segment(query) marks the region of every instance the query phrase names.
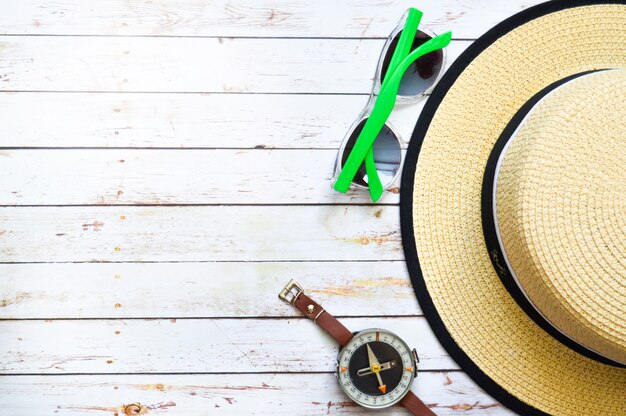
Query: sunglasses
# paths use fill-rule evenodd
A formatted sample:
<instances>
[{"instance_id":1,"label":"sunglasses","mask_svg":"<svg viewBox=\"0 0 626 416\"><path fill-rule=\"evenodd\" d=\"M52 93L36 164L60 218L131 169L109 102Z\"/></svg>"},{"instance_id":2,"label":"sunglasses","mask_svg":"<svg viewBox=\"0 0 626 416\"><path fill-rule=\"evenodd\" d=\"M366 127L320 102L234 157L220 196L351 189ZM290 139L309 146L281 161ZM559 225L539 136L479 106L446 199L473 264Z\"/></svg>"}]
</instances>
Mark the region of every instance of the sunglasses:
<instances>
[{"instance_id":1,"label":"sunglasses","mask_svg":"<svg viewBox=\"0 0 626 416\"><path fill-rule=\"evenodd\" d=\"M431 92L442 74L445 62L445 48L451 41L451 32L436 36L428 31L417 29L423 13L411 7L404 15L385 43L377 68L373 89L367 104L348 131L340 147L335 164L335 171L333 177L333 186L335 190L346 193L351 184L358 188L368 188L373 202L377 201L385 190L390 188L399 177L403 160L402 144L404 143L397 131L387 119L396 103L401 104L415 103Z\"/></svg>"}]
</instances>

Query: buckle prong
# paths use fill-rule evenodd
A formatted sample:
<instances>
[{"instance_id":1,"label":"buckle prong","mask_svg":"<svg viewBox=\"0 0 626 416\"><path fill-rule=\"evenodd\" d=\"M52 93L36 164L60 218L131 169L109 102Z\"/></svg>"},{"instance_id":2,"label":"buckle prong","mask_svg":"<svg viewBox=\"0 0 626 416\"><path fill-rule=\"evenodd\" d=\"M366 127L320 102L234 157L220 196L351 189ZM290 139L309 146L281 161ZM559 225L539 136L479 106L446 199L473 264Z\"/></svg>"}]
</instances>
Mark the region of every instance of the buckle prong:
<instances>
[{"instance_id":1,"label":"buckle prong","mask_svg":"<svg viewBox=\"0 0 626 416\"><path fill-rule=\"evenodd\" d=\"M303 291L302 287L293 279L283 288L283 289L278 295L279 298L285 302L291 304L295 303L295 302L298 297Z\"/></svg>"}]
</instances>

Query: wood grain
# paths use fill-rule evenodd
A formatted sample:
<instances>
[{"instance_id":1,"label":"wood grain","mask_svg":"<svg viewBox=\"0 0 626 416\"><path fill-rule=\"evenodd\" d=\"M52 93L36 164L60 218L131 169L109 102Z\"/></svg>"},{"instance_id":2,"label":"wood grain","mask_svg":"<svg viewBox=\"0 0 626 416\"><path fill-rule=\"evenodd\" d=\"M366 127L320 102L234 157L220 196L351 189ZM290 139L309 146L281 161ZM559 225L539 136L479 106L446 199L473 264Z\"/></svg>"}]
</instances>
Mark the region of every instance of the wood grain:
<instances>
[{"instance_id":1,"label":"wood grain","mask_svg":"<svg viewBox=\"0 0 626 416\"><path fill-rule=\"evenodd\" d=\"M0 126L0 147L128 147L193 148L286 148L309 149L316 148L337 149L348 129L366 104L368 97L363 95L311 95L223 94L79 93L14 93L0 92L0 112L3 116ZM413 105L397 106L389 119L403 137L408 141L424 101Z\"/></svg>"},{"instance_id":2,"label":"wood grain","mask_svg":"<svg viewBox=\"0 0 626 416\"><path fill-rule=\"evenodd\" d=\"M418 7L425 13L423 23L436 31L452 30L456 36L464 38L475 38L505 18L542 0L516 0L504 2L493 0L472 1L450 0L417 3L407 0L388 1L370 0L321 0L314 2L303 2L291 0L268 0L245 3L231 2L226 0L204 1L161 0L157 2L129 2L121 0L113 0L105 2L94 0L84 1L76 0L57 2L29 0L14 2L3 0L0 4L0 9L12 12L0 14L0 33L15 34L46 34L186 36L345 37L387 37L404 11L409 7Z\"/></svg>"},{"instance_id":3,"label":"wood grain","mask_svg":"<svg viewBox=\"0 0 626 416\"><path fill-rule=\"evenodd\" d=\"M12 36L3 38L0 43L0 91L172 92L271 93L369 93L383 41L366 39L245 39L124 37L120 38L88 37ZM471 43L467 41L453 41L446 49L450 63Z\"/></svg>"},{"instance_id":4,"label":"wood grain","mask_svg":"<svg viewBox=\"0 0 626 416\"><path fill-rule=\"evenodd\" d=\"M117 318L248 317L298 317L301 313L279 301L277 294L290 279L296 279L312 297L338 316L393 315L416 315L421 313L411 286L405 264L401 261L379 261L375 262L334 262L260 263L256 262L234 263L122 263L0 264L0 319Z\"/></svg>"},{"instance_id":5,"label":"wood grain","mask_svg":"<svg viewBox=\"0 0 626 416\"><path fill-rule=\"evenodd\" d=\"M345 195L333 190L330 185L338 150L218 150L109 150L15 150L3 152L0 174L4 179L0 184L0 205L136 205L201 204L278 204L371 203L369 192L355 188ZM399 203L399 180L385 195L378 203Z\"/></svg>"},{"instance_id":6,"label":"wood grain","mask_svg":"<svg viewBox=\"0 0 626 416\"><path fill-rule=\"evenodd\" d=\"M73 415L125 415L125 410L136 404L147 414L186 415L264 415L271 414L288 416L351 415L370 415L371 413L355 406L341 391L333 374L244 374L236 375L215 375L130 375L120 376L106 375L84 376L7 376L0 378L0 412L17 416L37 416L54 414ZM419 375L412 389L439 415L476 415L501 416L513 414L483 392L463 373L453 371L449 372L424 372ZM398 406L385 411L385 415L407 415L406 411Z\"/></svg>"},{"instance_id":7,"label":"wood grain","mask_svg":"<svg viewBox=\"0 0 626 416\"><path fill-rule=\"evenodd\" d=\"M399 260L403 259L397 206L189 206L147 207L135 206L111 207L0 207L0 262L145 261L243 261L322 260Z\"/></svg>"},{"instance_id":8,"label":"wood grain","mask_svg":"<svg viewBox=\"0 0 626 416\"><path fill-rule=\"evenodd\" d=\"M134 320L0 321L0 332L4 338L0 348L1 363L0 374L40 373L45 374L84 373L199 373L278 372L299 373L333 371L339 350L335 341L309 320L303 317L294 319L176 319ZM369 317L365 318L342 318L344 325L354 331L370 328L384 328L396 333L419 352L421 370L458 369L456 365L440 345L423 317L408 317L386 318ZM268 298L258 297L259 302L280 302L275 294ZM294 307L283 303L284 309Z\"/></svg>"}]
</instances>

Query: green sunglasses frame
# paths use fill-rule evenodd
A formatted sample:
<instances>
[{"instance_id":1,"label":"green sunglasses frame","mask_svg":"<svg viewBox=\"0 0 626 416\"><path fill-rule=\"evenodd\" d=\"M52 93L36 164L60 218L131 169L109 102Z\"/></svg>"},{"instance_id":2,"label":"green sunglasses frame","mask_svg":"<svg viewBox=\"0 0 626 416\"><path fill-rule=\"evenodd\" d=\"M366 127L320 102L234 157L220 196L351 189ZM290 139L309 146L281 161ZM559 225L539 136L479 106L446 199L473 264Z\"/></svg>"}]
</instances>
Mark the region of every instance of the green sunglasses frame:
<instances>
[{"instance_id":1,"label":"green sunglasses frame","mask_svg":"<svg viewBox=\"0 0 626 416\"><path fill-rule=\"evenodd\" d=\"M451 32L447 32L431 39L409 53L412 44L423 13L415 8L410 8L400 38L392 56L387 73L382 81L380 91L373 108L346 161L334 185L334 189L343 193L347 191L360 166L365 163L366 171L371 199L374 203L381 197L384 189L375 166L373 150L373 143L394 108L401 79L410 65L422 56L434 51L445 48L451 42Z\"/></svg>"}]
</instances>

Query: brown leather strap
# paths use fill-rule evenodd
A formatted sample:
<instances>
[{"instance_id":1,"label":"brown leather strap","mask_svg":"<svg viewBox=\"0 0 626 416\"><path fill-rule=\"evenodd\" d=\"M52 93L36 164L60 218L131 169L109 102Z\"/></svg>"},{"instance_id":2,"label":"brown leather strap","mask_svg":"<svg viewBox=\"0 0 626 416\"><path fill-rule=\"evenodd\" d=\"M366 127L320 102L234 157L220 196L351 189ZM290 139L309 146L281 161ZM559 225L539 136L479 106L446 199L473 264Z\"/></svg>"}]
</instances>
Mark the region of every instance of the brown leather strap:
<instances>
[{"instance_id":1,"label":"brown leather strap","mask_svg":"<svg viewBox=\"0 0 626 416\"><path fill-rule=\"evenodd\" d=\"M435 416L435 413L412 392L410 390L400 402L401 405L410 411L413 415L420 416Z\"/></svg>"},{"instance_id":2,"label":"brown leather strap","mask_svg":"<svg viewBox=\"0 0 626 416\"><path fill-rule=\"evenodd\" d=\"M293 302L294 306L304 314L308 318L315 322L338 342L342 346L346 345L352 339L353 334L335 318L303 292L300 292L294 300Z\"/></svg>"}]
</instances>

